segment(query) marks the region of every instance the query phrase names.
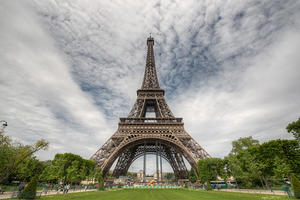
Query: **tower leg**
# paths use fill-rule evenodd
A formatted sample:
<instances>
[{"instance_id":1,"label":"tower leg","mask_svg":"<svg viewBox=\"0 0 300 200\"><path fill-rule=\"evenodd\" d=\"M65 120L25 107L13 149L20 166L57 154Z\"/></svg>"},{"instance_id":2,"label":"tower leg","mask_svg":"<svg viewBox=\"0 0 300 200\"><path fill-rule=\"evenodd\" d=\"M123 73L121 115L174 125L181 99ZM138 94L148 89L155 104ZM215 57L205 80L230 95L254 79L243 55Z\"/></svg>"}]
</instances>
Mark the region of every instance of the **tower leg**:
<instances>
[{"instance_id":1,"label":"tower leg","mask_svg":"<svg viewBox=\"0 0 300 200\"><path fill-rule=\"evenodd\" d=\"M156 147L156 167L157 179L157 183L159 180L159 171L158 158L158 143L157 140L155 145Z\"/></svg>"},{"instance_id":2,"label":"tower leg","mask_svg":"<svg viewBox=\"0 0 300 200\"><path fill-rule=\"evenodd\" d=\"M160 155L160 181L162 181L162 156L161 151L162 153L162 146L160 142L160 148L159 149L160 153L159 151Z\"/></svg>"},{"instance_id":3,"label":"tower leg","mask_svg":"<svg viewBox=\"0 0 300 200\"><path fill-rule=\"evenodd\" d=\"M144 144L144 155L143 170L143 182L147 181L146 180L146 141Z\"/></svg>"}]
</instances>

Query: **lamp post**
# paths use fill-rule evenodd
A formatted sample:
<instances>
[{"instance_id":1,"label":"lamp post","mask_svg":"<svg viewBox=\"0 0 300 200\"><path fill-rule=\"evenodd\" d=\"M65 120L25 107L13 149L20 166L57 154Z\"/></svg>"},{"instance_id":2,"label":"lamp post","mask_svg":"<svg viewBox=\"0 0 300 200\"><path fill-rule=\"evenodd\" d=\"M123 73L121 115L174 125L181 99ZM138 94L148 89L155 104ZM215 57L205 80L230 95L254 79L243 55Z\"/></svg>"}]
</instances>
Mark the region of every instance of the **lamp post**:
<instances>
[{"instance_id":1,"label":"lamp post","mask_svg":"<svg viewBox=\"0 0 300 200\"><path fill-rule=\"evenodd\" d=\"M0 133L3 133L5 128L8 126L7 122L3 120L0 121L1 124Z\"/></svg>"}]
</instances>

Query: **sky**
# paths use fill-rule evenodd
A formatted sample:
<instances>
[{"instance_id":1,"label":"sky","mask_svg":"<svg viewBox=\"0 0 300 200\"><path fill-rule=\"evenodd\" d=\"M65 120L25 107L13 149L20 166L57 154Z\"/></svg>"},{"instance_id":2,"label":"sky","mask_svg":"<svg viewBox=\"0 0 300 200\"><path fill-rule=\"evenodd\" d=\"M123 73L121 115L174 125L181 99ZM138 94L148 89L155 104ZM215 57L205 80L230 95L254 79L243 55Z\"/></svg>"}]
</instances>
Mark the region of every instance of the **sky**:
<instances>
[{"instance_id":1,"label":"sky","mask_svg":"<svg viewBox=\"0 0 300 200\"><path fill-rule=\"evenodd\" d=\"M149 0L145 1L129 0L120 1L96 0L0 0L0 119L9 122L5 133L17 141L29 144L43 138L50 142L49 150L37 153L37 157L42 160L52 159L56 153L72 152L87 159L116 131L119 118L127 116L136 98L136 90L141 87L144 72L146 55L146 40L150 32L155 40L154 50L157 70L161 88L165 89L166 100L176 117L183 117L186 131L213 157L224 157L230 152L232 141L242 137L251 136L262 143L273 139L292 139L285 129L288 123L297 120L300 114L300 0L185 0ZM141 158L130 167L133 172L141 169ZM150 172L154 170L154 157L152 156L146 169ZM164 161L163 169L170 170L170 166Z\"/></svg>"}]
</instances>

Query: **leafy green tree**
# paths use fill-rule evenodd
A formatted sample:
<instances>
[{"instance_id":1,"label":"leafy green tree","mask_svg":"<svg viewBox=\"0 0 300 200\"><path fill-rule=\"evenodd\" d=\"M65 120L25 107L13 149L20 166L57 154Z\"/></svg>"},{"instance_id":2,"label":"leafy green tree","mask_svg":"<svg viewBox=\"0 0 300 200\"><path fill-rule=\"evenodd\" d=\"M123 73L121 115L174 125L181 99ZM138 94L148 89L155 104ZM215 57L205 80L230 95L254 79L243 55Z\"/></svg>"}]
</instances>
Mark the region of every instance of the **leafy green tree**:
<instances>
[{"instance_id":1,"label":"leafy green tree","mask_svg":"<svg viewBox=\"0 0 300 200\"><path fill-rule=\"evenodd\" d=\"M137 173L131 172L127 172L126 176L131 177L132 178L137 177Z\"/></svg>"},{"instance_id":2,"label":"leafy green tree","mask_svg":"<svg viewBox=\"0 0 300 200\"><path fill-rule=\"evenodd\" d=\"M211 185L209 180L207 180L206 183L206 190L212 190Z\"/></svg>"},{"instance_id":3,"label":"leafy green tree","mask_svg":"<svg viewBox=\"0 0 300 200\"><path fill-rule=\"evenodd\" d=\"M286 128L288 132L288 133L292 133L297 141L300 142L300 116L299 119L296 121L289 124L288 125Z\"/></svg>"},{"instance_id":4,"label":"leafy green tree","mask_svg":"<svg viewBox=\"0 0 300 200\"><path fill-rule=\"evenodd\" d=\"M255 156L252 155L249 151L250 148L256 148L259 146L259 142L251 137L240 138L237 140L232 142L232 149L228 156L224 159L225 161L225 168L227 173L224 174L224 177L227 178L226 176L233 176L238 183L244 186L249 187L259 184L263 185L262 170L263 164L255 160Z\"/></svg>"},{"instance_id":5,"label":"leafy green tree","mask_svg":"<svg viewBox=\"0 0 300 200\"><path fill-rule=\"evenodd\" d=\"M283 181L285 178L289 178L289 174L292 172L296 174L300 174L300 152L299 143L295 140L272 140L259 145L252 143L254 145L247 145L243 148L239 148L239 150L229 154L226 159L228 163L228 168L229 174L233 176L240 184L249 187L260 185L264 185L269 186L271 181L274 177L279 179Z\"/></svg>"},{"instance_id":6,"label":"leafy green tree","mask_svg":"<svg viewBox=\"0 0 300 200\"><path fill-rule=\"evenodd\" d=\"M250 153L254 156L257 162L263 163L262 172L265 177L270 177L275 176L280 177L285 177L289 178L288 174L292 172L296 174L300 174L300 152L299 143L294 140L283 140L280 139L276 140L272 140L264 143L256 148L250 149ZM281 170L281 175L280 173Z\"/></svg>"},{"instance_id":7,"label":"leafy green tree","mask_svg":"<svg viewBox=\"0 0 300 200\"><path fill-rule=\"evenodd\" d=\"M12 144L10 143L12 142L10 137L5 135L3 130L0 128L0 145L6 145L4 144L8 145Z\"/></svg>"},{"instance_id":8,"label":"leafy green tree","mask_svg":"<svg viewBox=\"0 0 300 200\"><path fill-rule=\"evenodd\" d=\"M62 154L56 154L54 159L52 162L51 167L45 169L49 172L44 172L50 174L50 179L53 180L53 179L60 180L64 183L73 183L90 178L93 176L94 170L96 164L94 161L86 160L79 156L71 153L66 153Z\"/></svg>"},{"instance_id":9,"label":"leafy green tree","mask_svg":"<svg viewBox=\"0 0 300 200\"><path fill-rule=\"evenodd\" d=\"M232 147L231 154L236 154L242 151L247 149L252 146L259 145L259 141L252 138L252 136L248 136L250 137L239 138L239 139L232 142Z\"/></svg>"},{"instance_id":10,"label":"leafy green tree","mask_svg":"<svg viewBox=\"0 0 300 200\"><path fill-rule=\"evenodd\" d=\"M90 160L85 160L84 165L84 177L85 175L86 179L91 180L94 176L94 172L96 165L96 163L94 161Z\"/></svg>"},{"instance_id":11,"label":"leafy green tree","mask_svg":"<svg viewBox=\"0 0 300 200\"><path fill-rule=\"evenodd\" d=\"M292 173L292 170L290 166L286 161L281 159L277 156L276 156L274 160L274 166L273 170L275 177L279 179L279 180L283 180L288 177L289 174Z\"/></svg>"},{"instance_id":12,"label":"leafy green tree","mask_svg":"<svg viewBox=\"0 0 300 200\"><path fill-rule=\"evenodd\" d=\"M265 185L263 184L262 171L262 163L260 163L256 161L254 156L249 152L249 149L244 149L246 150L242 150L238 153L236 155L230 154L229 155L226 159L228 163L228 169L237 182L242 185L248 187L252 187L258 184Z\"/></svg>"},{"instance_id":13,"label":"leafy green tree","mask_svg":"<svg viewBox=\"0 0 300 200\"><path fill-rule=\"evenodd\" d=\"M20 143L13 143L11 139L7 136L4 135L4 132L0 132L0 183L4 181L6 179L13 173L15 173L19 165L23 163L35 153L43 149L46 150L49 144L46 140L41 140L37 141L34 145L24 145Z\"/></svg>"},{"instance_id":14,"label":"leafy green tree","mask_svg":"<svg viewBox=\"0 0 300 200\"><path fill-rule=\"evenodd\" d=\"M103 178L102 169L99 167L97 167L95 171L95 178L97 181L99 185L99 190L104 190L104 182Z\"/></svg>"},{"instance_id":15,"label":"leafy green tree","mask_svg":"<svg viewBox=\"0 0 300 200\"><path fill-rule=\"evenodd\" d=\"M27 158L25 162L20 164L17 169L17 178L22 181L29 182L31 178L32 177L37 174L41 174L45 167L45 166L44 162L38 160L34 157L28 159Z\"/></svg>"},{"instance_id":16,"label":"leafy green tree","mask_svg":"<svg viewBox=\"0 0 300 200\"><path fill-rule=\"evenodd\" d=\"M106 179L108 179L112 178L112 173L111 175L108 171L105 176ZM137 177L137 174L135 172L134 177Z\"/></svg>"},{"instance_id":17,"label":"leafy green tree","mask_svg":"<svg viewBox=\"0 0 300 200\"><path fill-rule=\"evenodd\" d=\"M74 160L74 162L73 160L71 164L66 170L66 177L67 181L72 183L76 182L80 182L80 180L84 179L82 172L84 170L81 168L81 164L79 160Z\"/></svg>"},{"instance_id":18,"label":"leafy green tree","mask_svg":"<svg viewBox=\"0 0 300 200\"><path fill-rule=\"evenodd\" d=\"M197 178L195 172L193 168L192 167L189 173L189 180L191 183L195 183L197 180Z\"/></svg>"},{"instance_id":19,"label":"leafy green tree","mask_svg":"<svg viewBox=\"0 0 300 200\"><path fill-rule=\"evenodd\" d=\"M299 181L294 174L291 174L291 182L294 193L294 197L298 199L300 199L300 183Z\"/></svg>"},{"instance_id":20,"label":"leafy green tree","mask_svg":"<svg viewBox=\"0 0 300 200\"><path fill-rule=\"evenodd\" d=\"M44 168L39 178L41 182L56 183L58 183L58 179L54 171L52 172L53 168L52 170L52 161L50 160L43 162Z\"/></svg>"},{"instance_id":21,"label":"leafy green tree","mask_svg":"<svg viewBox=\"0 0 300 200\"><path fill-rule=\"evenodd\" d=\"M25 188L21 193L19 196L20 199L35 199L36 195L38 181L38 177L37 175L33 177L32 178L28 184Z\"/></svg>"},{"instance_id":22,"label":"leafy green tree","mask_svg":"<svg viewBox=\"0 0 300 200\"><path fill-rule=\"evenodd\" d=\"M222 159L218 158L208 158L206 159L202 159L198 161L198 170L200 181L203 183L209 181L216 180L218 176L223 176L225 172L224 169L224 163Z\"/></svg>"},{"instance_id":23,"label":"leafy green tree","mask_svg":"<svg viewBox=\"0 0 300 200\"><path fill-rule=\"evenodd\" d=\"M174 175L173 173L168 173L167 172L166 177L168 181L172 180L172 179Z\"/></svg>"}]
</instances>

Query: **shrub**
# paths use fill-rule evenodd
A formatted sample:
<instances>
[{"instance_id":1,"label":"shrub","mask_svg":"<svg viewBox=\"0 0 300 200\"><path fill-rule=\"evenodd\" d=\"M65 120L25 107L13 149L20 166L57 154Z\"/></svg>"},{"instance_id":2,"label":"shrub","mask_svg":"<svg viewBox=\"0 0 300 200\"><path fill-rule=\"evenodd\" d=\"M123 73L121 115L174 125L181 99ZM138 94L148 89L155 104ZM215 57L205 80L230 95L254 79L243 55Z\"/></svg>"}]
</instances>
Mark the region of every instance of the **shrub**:
<instances>
[{"instance_id":1,"label":"shrub","mask_svg":"<svg viewBox=\"0 0 300 200\"><path fill-rule=\"evenodd\" d=\"M291 182L294 194L294 197L298 199L300 199L300 183L296 176L293 174L291 174Z\"/></svg>"},{"instance_id":2,"label":"shrub","mask_svg":"<svg viewBox=\"0 0 300 200\"><path fill-rule=\"evenodd\" d=\"M212 190L210 183L210 181L207 181L206 188L206 190Z\"/></svg>"},{"instance_id":3,"label":"shrub","mask_svg":"<svg viewBox=\"0 0 300 200\"><path fill-rule=\"evenodd\" d=\"M19 198L22 199L35 199L36 195L37 186L38 182L38 176L33 176L35 177L32 177L30 181L23 191L20 193Z\"/></svg>"},{"instance_id":4,"label":"shrub","mask_svg":"<svg viewBox=\"0 0 300 200\"><path fill-rule=\"evenodd\" d=\"M104 190L104 180L102 178L99 183L99 190Z\"/></svg>"},{"instance_id":5,"label":"shrub","mask_svg":"<svg viewBox=\"0 0 300 200\"><path fill-rule=\"evenodd\" d=\"M96 170L95 177L98 183L98 190L104 190L104 183L103 176L101 168L97 168Z\"/></svg>"},{"instance_id":6,"label":"shrub","mask_svg":"<svg viewBox=\"0 0 300 200\"><path fill-rule=\"evenodd\" d=\"M186 182L184 185L184 188L188 188L188 184Z\"/></svg>"}]
</instances>

